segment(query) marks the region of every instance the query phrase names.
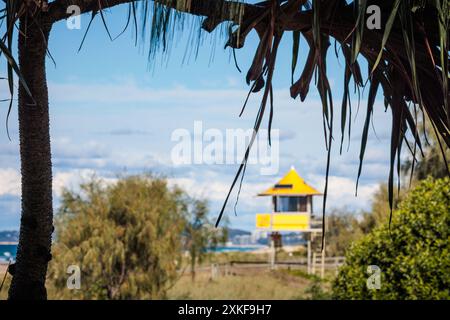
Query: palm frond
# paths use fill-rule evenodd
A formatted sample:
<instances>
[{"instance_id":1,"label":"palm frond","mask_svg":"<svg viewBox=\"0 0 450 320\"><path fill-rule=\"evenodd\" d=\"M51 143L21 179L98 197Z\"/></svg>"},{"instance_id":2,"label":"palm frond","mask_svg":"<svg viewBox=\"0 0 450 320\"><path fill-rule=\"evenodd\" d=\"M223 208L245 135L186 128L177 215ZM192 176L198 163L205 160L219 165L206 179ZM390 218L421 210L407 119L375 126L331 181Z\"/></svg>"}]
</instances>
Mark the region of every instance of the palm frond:
<instances>
[{"instance_id":1,"label":"palm frond","mask_svg":"<svg viewBox=\"0 0 450 320\"><path fill-rule=\"evenodd\" d=\"M340 44L345 58L344 79L344 91L341 107L341 152L350 104L349 85L352 77L357 90L364 86L364 82L370 82L367 110L361 141L360 160L357 177L357 186L361 175L371 120L378 88L382 89L386 106L391 108L392 114L389 186L389 201L392 209L394 198L394 176L396 170L399 177L400 157L404 140L412 153L422 148L417 126L417 117L412 117L411 105L416 115L417 111L426 113L444 145L441 149L450 148L450 121L448 80L449 76L448 28L450 19L449 4L448 0L422 1L405 0L385 1L356 0L350 3L343 0L330 1L320 0L313 0L310 8L304 10L306 1L287 0L278 3L280 15L276 19L284 30L293 30L291 74L291 96L295 98L300 95L302 102L306 97L315 72L317 76L317 87L322 103L322 107L325 142L327 149L327 162L324 204L324 215L325 211L331 145L333 138L333 107L331 93L327 78L325 58L330 38L334 38ZM265 33L272 18L271 7L275 1L268 1L256 4L263 7L258 14L244 20L240 28L244 28L239 43L231 36L227 43L234 48L242 48L249 28L253 28L260 36L260 41L252 64L247 74L247 82L260 88L264 80L260 78L269 44ZM383 26L381 30L371 30L366 28L366 8L374 4L379 5L383 19ZM304 37L309 48L305 66L299 78L295 82L294 75L300 50L299 41L300 34ZM367 81L363 81L358 62L359 55L365 58L370 68ZM406 139L408 130L412 133L414 146L410 146ZM351 115L347 125L350 134ZM225 207L226 201L219 216L219 221Z\"/></svg>"}]
</instances>

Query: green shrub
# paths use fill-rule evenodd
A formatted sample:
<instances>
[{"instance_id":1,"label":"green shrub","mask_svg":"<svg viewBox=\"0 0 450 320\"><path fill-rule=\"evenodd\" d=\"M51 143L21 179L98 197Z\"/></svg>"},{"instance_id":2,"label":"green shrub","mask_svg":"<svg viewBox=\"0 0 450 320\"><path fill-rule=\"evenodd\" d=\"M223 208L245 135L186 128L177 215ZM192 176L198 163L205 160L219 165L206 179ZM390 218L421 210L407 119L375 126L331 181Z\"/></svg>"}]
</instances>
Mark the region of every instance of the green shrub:
<instances>
[{"instance_id":1,"label":"green shrub","mask_svg":"<svg viewBox=\"0 0 450 320\"><path fill-rule=\"evenodd\" d=\"M423 181L407 195L406 199L400 204L399 209L394 212L390 229L387 223L380 226L351 247L347 252L345 264L341 268L333 284L333 297L337 299L450 299L450 244L449 240L450 218L450 178L435 180L430 178ZM366 283L369 276L367 269L369 265L377 265L381 270L381 284L380 289L368 289Z\"/></svg>"},{"instance_id":2,"label":"green shrub","mask_svg":"<svg viewBox=\"0 0 450 320\"><path fill-rule=\"evenodd\" d=\"M327 300L331 299L331 294L330 296L329 290L324 290L323 285L321 280L317 278L313 280L311 284L305 291L306 294L309 295L309 299L314 300Z\"/></svg>"},{"instance_id":3,"label":"green shrub","mask_svg":"<svg viewBox=\"0 0 450 320\"><path fill-rule=\"evenodd\" d=\"M167 289L179 278L178 272L181 264L182 232L184 228L187 207L186 196L180 189L169 189L165 180L149 176L131 176L119 180L114 184L106 185L100 180L93 180L81 185L81 193L64 191L59 211L56 218L56 239L53 247L54 259L51 263L48 277L49 291L51 298L78 299L140 299L165 298ZM79 266L81 273L81 289L69 290L66 285L69 274L65 273L69 265Z\"/></svg>"}]
</instances>

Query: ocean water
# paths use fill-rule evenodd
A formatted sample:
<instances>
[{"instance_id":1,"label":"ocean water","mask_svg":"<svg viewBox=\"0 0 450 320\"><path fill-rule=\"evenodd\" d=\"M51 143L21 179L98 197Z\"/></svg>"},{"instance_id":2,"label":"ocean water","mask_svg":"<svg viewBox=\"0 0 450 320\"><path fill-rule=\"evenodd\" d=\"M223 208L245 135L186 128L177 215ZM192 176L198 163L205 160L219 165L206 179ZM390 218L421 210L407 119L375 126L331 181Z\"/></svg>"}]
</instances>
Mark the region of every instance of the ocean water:
<instances>
[{"instance_id":1,"label":"ocean water","mask_svg":"<svg viewBox=\"0 0 450 320\"><path fill-rule=\"evenodd\" d=\"M7 261L11 258L15 258L17 251L17 245L13 244L10 244L6 245L0 245L0 261L3 262Z\"/></svg>"},{"instance_id":2,"label":"ocean water","mask_svg":"<svg viewBox=\"0 0 450 320\"><path fill-rule=\"evenodd\" d=\"M264 248L264 246L219 246L214 249L210 249L207 251L214 252L248 252L257 250L261 248ZM13 244L11 244L6 245L0 245L0 262L6 262L11 258L14 260L16 256L17 250L17 245Z\"/></svg>"},{"instance_id":3,"label":"ocean water","mask_svg":"<svg viewBox=\"0 0 450 320\"><path fill-rule=\"evenodd\" d=\"M248 252L257 250L263 248L265 248L265 246L219 246L213 249L209 249L210 252Z\"/></svg>"}]
</instances>

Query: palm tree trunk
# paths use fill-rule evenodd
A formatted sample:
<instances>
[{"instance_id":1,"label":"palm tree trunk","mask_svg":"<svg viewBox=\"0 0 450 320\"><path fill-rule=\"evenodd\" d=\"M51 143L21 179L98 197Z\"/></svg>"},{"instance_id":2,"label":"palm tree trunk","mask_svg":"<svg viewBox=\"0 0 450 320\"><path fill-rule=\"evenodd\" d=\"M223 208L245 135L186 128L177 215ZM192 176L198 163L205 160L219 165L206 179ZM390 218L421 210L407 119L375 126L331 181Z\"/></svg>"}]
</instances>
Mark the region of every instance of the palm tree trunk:
<instances>
[{"instance_id":1,"label":"palm tree trunk","mask_svg":"<svg viewBox=\"0 0 450 320\"><path fill-rule=\"evenodd\" d=\"M9 293L9 299L36 299L41 300L47 298L45 283L48 262L51 258L51 237L53 230L51 153L50 144L48 94L45 67L45 60L47 48L47 42L51 26L43 21L37 21L39 17L28 19L25 15L20 22L20 33L18 42L19 62L21 72L32 94L32 97L28 94L23 86L19 85L18 105L22 186L22 206L20 234L16 263L12 273L13 277Z\"/></svg>"}]
</instances>

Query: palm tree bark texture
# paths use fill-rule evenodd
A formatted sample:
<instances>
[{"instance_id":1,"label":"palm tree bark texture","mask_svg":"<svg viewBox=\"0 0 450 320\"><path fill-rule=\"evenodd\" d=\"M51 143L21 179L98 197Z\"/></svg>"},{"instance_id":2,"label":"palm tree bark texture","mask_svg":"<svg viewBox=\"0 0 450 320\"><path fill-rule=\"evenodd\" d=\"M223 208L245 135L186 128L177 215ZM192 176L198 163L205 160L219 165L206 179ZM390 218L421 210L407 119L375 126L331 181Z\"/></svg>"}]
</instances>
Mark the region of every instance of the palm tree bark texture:
<instances>
[{"instance_id":1,"label":"palm tree bark texture","mask_svg":"<svg viewBox=\"0 0 450 320\"><path fill-rule=\"evenodd\" d=\"M8 296L12 299L26 299L31 298L46 299L45 280L47 264L51 257L50 250L51 246L52 224L52 173L49 126L49 110L45 65L45 59L47 51L47 42L51 25L40 23L40 28L35 27L38 21L33 21L27 16L23 16L20 20L20 30L18 42L18 49L20 70L27 83L32 95L28 94L22 85L19 86L18 105L22 186L22 210L20 236L17 254L17 262L12 269L13 277Z\"/></svg>"},{"instance_id":2,"label":"palm tree bark texture","mask_svg":"<svg viewBox=\"0 0 450 320\"><path fill-rule=\"evenodd\" d=\"M331 144L330 120L328 114L332 114L331 92L326 75L326 54L331 36L340 43L346 61L345 68L346 80L344 85L348 88L350 76L354 77L355 82L359 87L363 87L360 70L353 51L357 46L356 55L360 53L367 59L369 67L373 66L369 101L372 105L378 86L382 87L385 99L396 117L393 129L391 152L391 172L397 149L400 153L400 143L408 126L412 130L414 137L418 135L405 101L411 101L427 111L433 125L446 145L450 147L448 97L448 79L443 79L439 70L448 70L448 58L439 51L439 43L449 43L439 39L440 22L434 9L425 8L420 18L413 21L406 20L401 23L409 26L418 39L414 46L417 66L412 69L411 60L403 41L407 27L398 28L398 22L392 29L392 34L386 42L382 30L364 30L364 41L351 36L361 22L355 15L355 8L344 0L312 0L314 9L298 10L307 0L268 1L252 4L220 0L153 0L160 5L193 15L205 17L201 28L211 33L221 22L229 21L239 25L239 33L230 34L228 45L234 48L241 48L248 33L255 29L260 39L252 65L247 75L247 83L254 82L251 91L255 92L265 87L265 97L272 89L271 76L264 81L263 75L272 74L278 45L284 31L299 31L306 38L309 48L307 63L299 79L291 86L291 95L294 99L298 94L303 102L306 97L314 70L318 71L319 77L318 89L327 112L327 124ZM19 81L19 119L22 186L22 208L20 234L16 263L9 269L13 277L9 292L9 299L47 299L45 281L48 263L51 259L51 242L53 230L52 195L52 174L49 120L49 103L46 79L45 62L50 31L53 24L70 17L73 12L66 10L73 5L80 7L80 13L97 13L107 8L126 3L143 3L147 0L22 0L15 14L19 22L18 53L20 75L25 82ZM384 0L368 0L368 4L379 4L383 11L383 24L389 23L389 13L400 1ZM379 54L382 43L385 49L380 63ZM421 78L421 86L417 85L415 73ZM399 85L390 81L395 78Z\"/></svg>"}]
</instances>

